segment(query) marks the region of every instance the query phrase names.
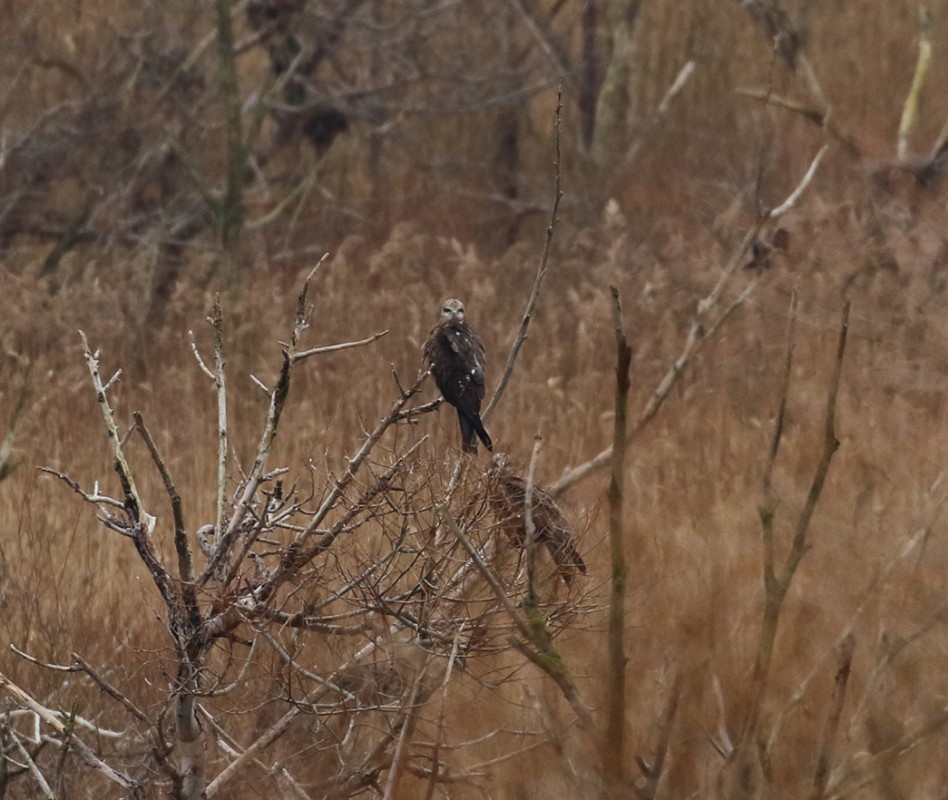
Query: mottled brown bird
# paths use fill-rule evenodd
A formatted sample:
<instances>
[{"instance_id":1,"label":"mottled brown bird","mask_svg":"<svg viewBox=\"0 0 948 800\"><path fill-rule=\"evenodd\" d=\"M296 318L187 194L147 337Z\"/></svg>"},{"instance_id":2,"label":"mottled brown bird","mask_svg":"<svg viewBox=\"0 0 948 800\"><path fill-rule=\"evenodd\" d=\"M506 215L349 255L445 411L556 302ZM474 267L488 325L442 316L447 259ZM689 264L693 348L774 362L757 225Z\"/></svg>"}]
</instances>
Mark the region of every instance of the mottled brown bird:
<instances>
[{"instance_id":1,"label":"mottled brown bird","mask_svg":"<svg viewBox=\"0 0 948 800\"><path fill-rule=\"evenodd\" d=\"M534 485L532 497L532 515L535 528L535 541L545 546L567 583L576 571L585 574L587 568L574 544L570 524L551 496L539 486ZM499 453L493 457L489 472L490 488L489 501L499 517L505 534L512 545L523 548L526 537L525 518L526 480L514 474L509 458L505 454Z\"/></svg>"},{"instance_id":2,"label":"mottled brown bird","mask_svg":"<svg viewBox=\"0 0 948 800\"><path fill-rule=\"evenodd\" d=\"M424 357L431 366L436 383L446 401L456 408L460 425L463 451L467 453L476 453L478 437L488 450L492 450L492 442L483 425L480 416L480 407L485 394L485 350L481 340L465 321L464 303L456 299L448 299L443 303L440 322L431 332L424 346Z\"/></svg>"}]
</instances>

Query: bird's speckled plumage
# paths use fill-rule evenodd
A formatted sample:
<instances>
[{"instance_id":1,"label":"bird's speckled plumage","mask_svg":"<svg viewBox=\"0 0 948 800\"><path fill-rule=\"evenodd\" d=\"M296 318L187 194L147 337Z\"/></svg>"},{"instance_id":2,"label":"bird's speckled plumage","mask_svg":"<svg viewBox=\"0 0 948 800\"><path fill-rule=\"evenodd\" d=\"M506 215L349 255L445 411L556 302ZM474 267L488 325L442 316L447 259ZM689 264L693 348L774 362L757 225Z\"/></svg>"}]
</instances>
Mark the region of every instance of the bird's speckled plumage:
<instances>
[{"instance_id":1,"label":"bird's speckled plumage","mask_svg":"<svg viewBox=\"0 0 948 800\"><path fill-rule=\"evenodd\" d=\"M536 542L544 545L567 583L576 571L585 574L587 568L573 541L571 525L550 494L534 484L532 499L532 515L535 528ZM504 533L513 546L523 548L526 537L525 516L526 480L514 474L508 456L499 453L493 457L489 474L490 486L489 500L500 520Z\"/></svg>"},{"instance_id":2,"label":"bird's speckled plumage","mask_svg":"<svg viewBox=\"0 0 948 800\"><path fill-rule=\"evenodd\" d=\"M462 449L467 453L476 453L478 437L488 450L492 450L492 442L480 419L480 407L485 394L485 378L486 366L485 351L482 341L466 322L463 303L456 299L448 299L442 305L441 320L431 332L424 346L424 357L431 366L436 383L446 401L457 409L462 439Z\"/></svg>"}]
</instances>

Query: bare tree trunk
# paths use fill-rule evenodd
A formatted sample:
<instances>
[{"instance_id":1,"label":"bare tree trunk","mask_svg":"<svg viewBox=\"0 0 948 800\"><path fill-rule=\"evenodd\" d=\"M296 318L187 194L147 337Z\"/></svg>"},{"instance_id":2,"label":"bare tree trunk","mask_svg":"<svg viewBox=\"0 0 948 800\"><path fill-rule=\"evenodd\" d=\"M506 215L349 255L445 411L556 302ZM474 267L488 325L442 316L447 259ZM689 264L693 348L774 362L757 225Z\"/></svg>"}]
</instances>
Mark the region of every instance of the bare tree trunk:
<instances>
[{"instance_id":1,"label":"bare tree trunk","mask_svg":"<svg viewBox=\"0 0 948 800\"><path fill-rule=\"evenodd\" d=\"M518 182L520 159L520 129L518 108L513 105L506 105L500 109L497 125L497 150L495 158L495 173L499 182L500 194L514 207L519 195ZM506 215L507 220L503 237L503 244L510 247L517 239L519 214L512 213Z\"/></svg>"},{"instance_id":2,"label":"bare tree trunk","mask_svg":"<svg viewBox=\"0 0 948 800\"><path fill-rule=\"evenodd\" d=\"M609 620L609 663L607 681L607 714L603 758L607 797L621 797L625 786L624 751L625 711L625 680L626 658L624 650L625 608L627 569L624 548L624 534L623 511L624 463L627 439L627 409L630 386L630 367L632 353L624 332L621 307L618 290L611 286L617 353L616 383L612 473L608 491L610 526L609 531L612 568L612 585Z\"/></svg>"},{"instance_id":3,"label":"bare tree trunk","mask_svg":"<svg viewBox=\"0 0 948 800\"><path fill-rule=\"evenodd\" d=\"M244 221L243 190L245 163L245 150L241 118L241 105L234 47L230 0L216 0L217 20L217 39L219 62L219 98L224 107L226 118L227 173L225 193L217 209L220 241L227 252L231 252L239 241Z\"/></svg>"},{"instance_id":4,"label":"bare tree trunk","mask_svg":"<svg viewBox=\"0 0 948 800\"><path fill-rule=\"evenodd\" d=\"M500 106L496 123L496 137L497 147L494 158L494 171L498 192L513 212L519 196L520 138L520 105L515 101L509 101ZM502 56L505 69L514 73L523 57L517 52L511 32L515 29L516 13L511 4L501 19L502 29L500 36L502 47ZM501 244L506 248L516 242L520 215L515 213L505 213Z\"/></svg>"},{"instance_id":5,"label":"bare tree trunk","mask_svg":"<svg viewBox=\"0 0 948 800\"><path fill-rule=\"evenodd\" d=\"M579 104L581 119L581 139L584 152L588 154L592 145L596 119L597 100L602 80L602 59L600 49L598 26L598 0L587 0L582 10L582 47L580 73Z\"/></svg>"},{"instance_id":6,"label":"bare tree trunk","mask_svg":"<svg viewBox=\"0 0 948 800\"><path fill-rule=\"evenodd\" d=\"M604 175L621 155L628 137L628 118L631 96L630 90L634 49L633 33L642 0L612 0L607 5L606 22L613 36L611 57L607 66L597 103L591 152L597 179Z\"/></svg>"},{"instance_id":7,"label":"bare tree trunk","mask_svg":"<svg viewBox=\"0 0 948 800\"><path fill-rule=\"evenodd\" d=\"M183 800L199 800L203 796L207 783L204 754L204 738L197 718L195 696L188 688L176 697L175 704L176 731L180 768L181 784L178 796Z\"/></svg>"}]
</instances>

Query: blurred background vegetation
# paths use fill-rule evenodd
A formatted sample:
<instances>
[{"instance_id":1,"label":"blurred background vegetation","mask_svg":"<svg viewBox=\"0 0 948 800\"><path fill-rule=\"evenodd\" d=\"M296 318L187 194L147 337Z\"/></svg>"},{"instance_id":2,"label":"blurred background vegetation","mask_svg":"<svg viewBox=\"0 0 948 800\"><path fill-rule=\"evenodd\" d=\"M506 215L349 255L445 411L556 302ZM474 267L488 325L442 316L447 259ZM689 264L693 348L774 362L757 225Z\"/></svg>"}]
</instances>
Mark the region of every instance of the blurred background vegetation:
<instances>
[{"instance_id":1,"label":"blurred background vegetation","mask_svg":"<svg viewBox=\"0 0 948 800\"><path fill-rule=\"evenodd\" d=\"M689 0L429 0L63 1L6 1L0 51L0 348L0 422L16 435L0 454L0 602L4 637L40 657L65 663L77 649L127 687L161 681L162 632L140 609L157 607L129 544L100 530L90 511L33 467L60 467L88 486L113 475L75 331L83 328L107 366L127 371L112 393L125 422L140 408L162 443L186 504L198 520L214 518L215 400L190 357L187 330L205 347L212 337L203 320L218 292L225 310L237 454L250 457L264 400L245 375L273 379L301 278L326 251L331 258L315 285L314 343L348 340L391 329L373 348L326 356L295 384L277 460L300 471L311 461L329 470L391 402L391 368L412 375L441 298L460 295L485 342L496 381L532 282L553 198L555 91L563 83L560 166L564 191L549 276L511 389L489 426L496 443L525 460L537 430L546 436L540 479L548 484L610 443L614 349L607 286L622 290L633 349L633 409L641 408L680 351L695 308L758 215L785 199L823 144L831 147L805 197L783 222L791 237L746 303L692 363L661 413L629 453L629 754L646 755L675 671L686 675L663 796L707 796L717 785L726 743L745 719L762 599L757 503L779 388L790 294L799 295L797 346L778 487L778 547L786 546L815 464L840 306L852 299L851 339L840 398L840 448L778 641L769 717L781 723L766 782L776 796L801 796L810 784L834 677L833 647L848 625L856 633L854 675L839 737L838 789L866 762L874 769L858 797L938 797L947 783L942 725L948 636L941 626L948 542L940 522L946 445L948 226L942 180L948 113L948 3L889 0ZM459 739L507 731L454 765L472 769L470 796L576 796L577 786L560 760L570 736L565 721L537 756L493 763L542 705L556 719L569 713L533 672L495 686L484 664L447 712ZM598 609L609 574L601 475L569 492L567 508L584 532L590 608ZM591 610L587 622L563 634L564 649L593 705L600 707L604 615ZM79 703L98 719L99 693L2 653L2 670L63 709ZM436 463L455 442L452 415L440 413L427 456ZM266 779L257 775L238 796L268 796ZM927 80L910 91L923 53L931 57Z\"/></svg>"}]
</instances>

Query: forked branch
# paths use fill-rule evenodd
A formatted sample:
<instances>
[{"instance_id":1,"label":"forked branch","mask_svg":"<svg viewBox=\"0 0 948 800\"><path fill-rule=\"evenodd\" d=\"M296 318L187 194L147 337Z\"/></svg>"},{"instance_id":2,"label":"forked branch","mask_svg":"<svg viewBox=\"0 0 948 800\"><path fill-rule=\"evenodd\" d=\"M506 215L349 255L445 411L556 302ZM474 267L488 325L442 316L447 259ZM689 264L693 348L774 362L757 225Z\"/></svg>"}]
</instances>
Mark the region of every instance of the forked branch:
<instances>
[{"instance_id":1,"label":"forked branch","mask_svg":"<svg viewBox=\"0 0 948 800\"><path fill-rule=\"evenodd\" d=\"M111 767L96 756L92 749L69 731L58 713L42 705L5 675L0 672L0 687L13 696L18 705L29 709L54 730L64 743L68 740L69 745L76 753L80 760L110 782L115 783L131 793L132 797L144 798L144 788L135 780Z\"/></svg>"},{"instance_id":2,"label":"forked branch","mask_svg":"<svg viewBox=\"0 0 948 800\"><path fill-rule=\"evenodd\" d=\"M752 682L752 703L740 742L747 743L756 736L762 706L766 695L775 642L782 605L800 563L807 549L807 538L812 517L821 496L832 458L839 446L835 428L836 406L848 333L848 323L850 307L848 302L842 312L833 371L830 379L824 421L823 449L804 506L796 522L793 541L779 574L774 565L773 532L775 507L773 497L767 498L769 505L761 505L763 575L765 592L765 600L762 624Z\"/></svg>"}]
</instances>

